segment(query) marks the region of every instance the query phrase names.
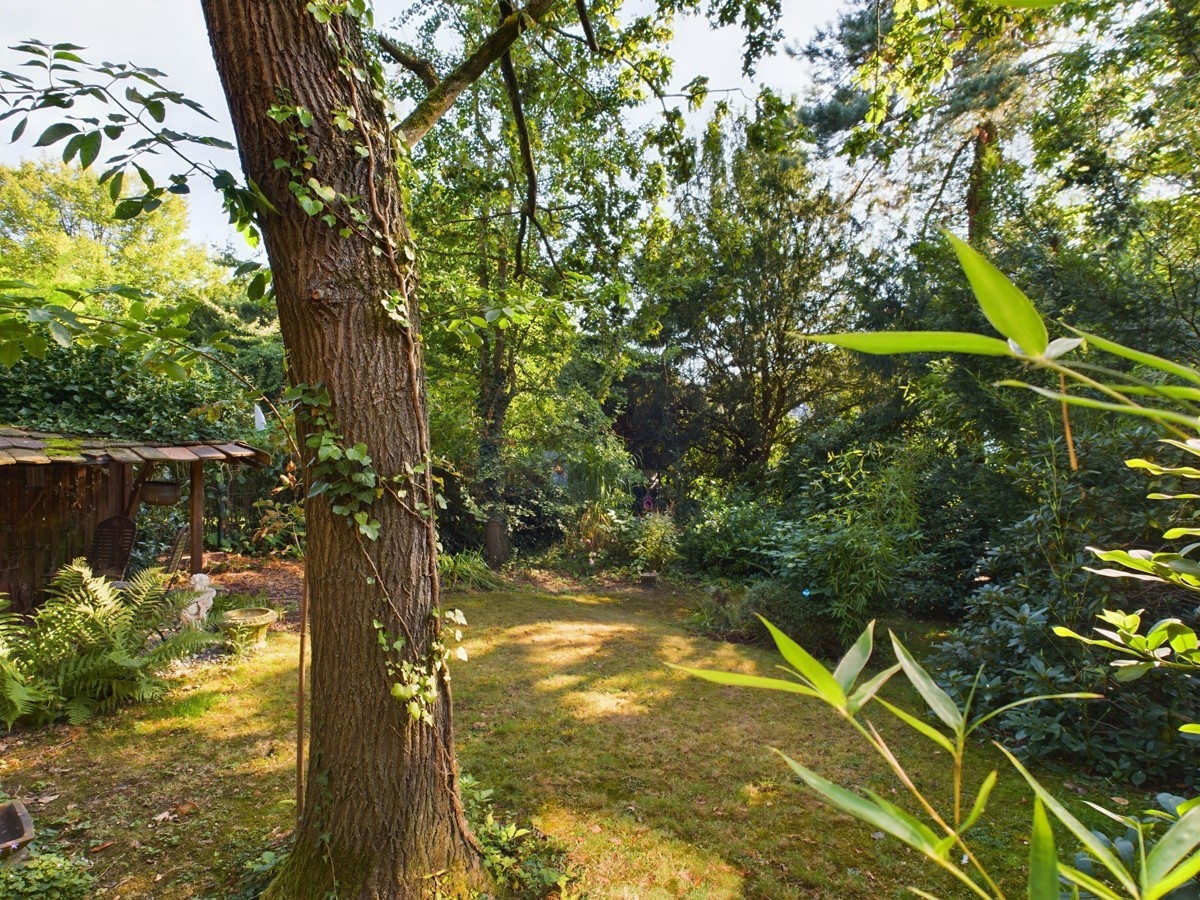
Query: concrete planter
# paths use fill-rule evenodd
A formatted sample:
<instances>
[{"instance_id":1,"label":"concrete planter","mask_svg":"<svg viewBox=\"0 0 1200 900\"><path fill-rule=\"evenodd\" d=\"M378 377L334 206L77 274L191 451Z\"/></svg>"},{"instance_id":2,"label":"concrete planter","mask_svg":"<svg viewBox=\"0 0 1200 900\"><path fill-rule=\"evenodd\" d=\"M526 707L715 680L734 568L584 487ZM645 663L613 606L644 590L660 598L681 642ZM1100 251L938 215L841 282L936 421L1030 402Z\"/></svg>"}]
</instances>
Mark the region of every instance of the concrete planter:
<instances>
[{"instance_id":1,"label":"concrete planter","mask_svg":"<svg viewBox=\"0 0 1200 900\"><path fill-rule=\"evenodd\" d=\"M259 648L265 646L268 627L278 619L278 614L275 610L267 608L241 608L227 611L221 618L220 627L232 641L241 635L251 648Z\"/></svg>"},{"instance_id":2,"label":"concrete planter","mask_svg":"<svg viewBox=\"0 0 1200 900\"><path fill-rule=\"evenodd\" d=\"M34 827L29 813L20 801L13 800L0 803L0 860L6 860L19 854L34 837Z\"/></svg>"}]
</instances>

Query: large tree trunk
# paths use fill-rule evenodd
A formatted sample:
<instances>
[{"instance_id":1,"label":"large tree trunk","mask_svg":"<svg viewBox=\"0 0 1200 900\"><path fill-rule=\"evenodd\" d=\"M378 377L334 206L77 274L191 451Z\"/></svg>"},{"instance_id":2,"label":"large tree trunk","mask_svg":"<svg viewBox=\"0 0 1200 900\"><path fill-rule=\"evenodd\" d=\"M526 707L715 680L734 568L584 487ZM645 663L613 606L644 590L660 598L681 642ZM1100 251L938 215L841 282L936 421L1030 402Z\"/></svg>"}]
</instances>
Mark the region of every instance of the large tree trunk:
<instances>
[{"instance_id":1,"label":"large tree trunk","mask_svg":"<svg viewBox=\"0 0 1200 900\"><path fill-rule=\"evenodd\" d=\"M452 735L450 697L444 667L437 671L437 700L430 705L432 723L418 721L388 692L395 681L387 663L430 667L431 643L439 639L435 547L430 521L414 507L430 500L426 477L404 475L427 461L429 445L412 268L391 132L370 80L355 81L345 67L369 71L357 25L345 15L319 25L302 0L202 0L214 55L225 88L246 174L257 183L278 212L262 216L261 226L274 277L281 327L294 383L326 386L330 416L348 446L365 443L381 480L399 476L396 495L384 491L369 512L380 523L378 540L370 540L344 515L334 514L327 494L309 499L306 572L311 592L312 670L312 723L306 797L294 849L270 892L275 897L426 897L438 883L452 897L484 882L477 847L462 814ZM344 236L298 206L287 182L309 178L353 200L378 236ZM274 103L306 108L312 124L273 121L266 113ZM302 135L310 161L296 180L275 160L298 161L295 135ZM409 328L390 317L383 303L390 297L408 308ZM335 112L354 109L358 126L344 132L334 125ZM378 622L390 641L406 640L400 652L381 649ZM345 213L346 202L336 199L327 208ZM319 427L310 421L299 426L310 435Z\"/></svg>"},{"instance_id":2,"label":"large tree trunk","mask_svg":"<svg viewBox=\"0 0 1200 900\"><path fill-rule=\"evenodd\" d=\"M513 398L508 344L505 330L497 329L484 334L479 349L479 389L477 408L482 424L478 456L478 466L483 508L487 517L485 525L485 548L488 565L498 572L510 557L507 513L504 495L505 487L503 452L507 413ZM502 306L507 299L509 274L505 239L501 235L497 258L496 296L493 305ZM489 230L486 218L482 220L480 243L480 286L485 298L490 292Z\"/></svg>"},{"instance_id":3,"label":"large tree trunk","mask_svg":"<svg viewBox=\"0 0 1200 900\"><path fill-rule=\"evenodd\" d=\"M994 122L988 118L977 126L973 140L973 159L968 181L965 202L968 225L968 243L977 248L990 222L989 209L992 168L996 152L997 132Z\"/></svg>"}]
</instances>

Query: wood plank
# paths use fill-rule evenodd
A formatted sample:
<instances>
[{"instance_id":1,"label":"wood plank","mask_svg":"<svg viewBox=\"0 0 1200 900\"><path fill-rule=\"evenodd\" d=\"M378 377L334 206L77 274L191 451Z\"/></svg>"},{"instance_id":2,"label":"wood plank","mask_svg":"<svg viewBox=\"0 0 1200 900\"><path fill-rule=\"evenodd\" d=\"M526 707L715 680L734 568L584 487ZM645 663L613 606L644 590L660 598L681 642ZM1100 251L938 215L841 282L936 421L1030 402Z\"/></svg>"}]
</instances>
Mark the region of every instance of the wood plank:
<instances>
[{"instance_id":1,"label":"wood plank","mask_svg":"<svg viewBox=\"0 0 1200 900\"><path fill-rule=\"evenodd\" d=\"M144 462L143 458L139 456L131 450L127 448L112 447L108 449L107 454L111 459L119 463L128 464L140 464Z\"/></svg>"},{"instance_id":2,"label":"wood plank","mask_svg":"<svg viewBox=\"0 0 1200 900\"><path fill-rule=\"evenodd\" d=\"M203 571L204 505L204 463L198 460L190 465L190 498L189 503L190 511L190 573L195 574Z\"/></svg>"},{"instance_id":3,"label":"wood plank","mask_svg":"<svg viewBox=\"0 0 1200 900\"><path fill-rule=\"evenodd\" d=\"M246 446L234 443L218 444L217 448L223 452L228 456L238 458L255 457L256 451Z\"/></svg>"},{"instance_id":4,"label":"wood plank","mask_svg":"<svg viewBox=\"0 0 1200 900\"><path fill-rule=\"evenodd\" d=\"M8 437L6 440L9 446L18 448L38 450L44 449L45 445L44 441L26 437Z\"/></svg>"},{"instance_id":5,"label":"wood plank","mask_svg":"<svg viewBox=\"0 0 1200 900\"><path fill-rule=\"evenodd\" d=\"M15 458L18 463L25 464L48 465L51 461L48 457L35 450L24 448L12 447L7 452Z\"/></svg>"},{"instance_id":6,"label":"wood plank","mask_svg":"<svg viewBox=\"0 0 1200 900\"><path fill-rule=\"evenodd\" d=\"M83 456L74 454L68 455L56 455L50 456L51 462L78 465L86 464L90 461Z\"/></svg>"},{"instance_id":7,"label":"wood plank","mask_svg":"<svg viewBox=\"0 0 1200 900\"><path fill-rule=\"evenodd\" d=\"M130 448L132 452L148 462L166 462L171 460L159 449L154 447L138 445Z\"/></svg>"},{"instance_id":8,"label":"wood plank","mask_svg":"<svg viewBox=\"0 0 1200 900\"><path fill-rule=\"evenodd\" d=\"M9 426L0 426L0 436L11 437L24 437L25 433L22 429Z\"/></svg>"},{"instance_id":9,"label":"wood plank","mask_svg":"<svg viewBox=\"0 0 1200 900\"><path fill-rule=\"evenodd\" d=\"M199 457L188 448L175 446L171 447L164 446L156 448L173 461L182 462L195 462Z\"/></svg>"},{"instance_id":10,"label":"wood plank","mask_svg":"<svg viewBox=\"0 0 1200 900\"><path fill-rule=\"evenodd\" d=\"M16 464L16 459L9 453L6 450L0 449L0 466L6 465Z\"/></svg>"},{"instance_id":11,"label":"wood plank","mask_svg":"<svg viewBox=\"0 0 1200 900\"><path fill-rule=\"evenodd\" d=\"M188 448L198 459L207 460L223 460L227 458L225 453L215 447L207 445L192 445Z\"/></svg>"}]
</instances>

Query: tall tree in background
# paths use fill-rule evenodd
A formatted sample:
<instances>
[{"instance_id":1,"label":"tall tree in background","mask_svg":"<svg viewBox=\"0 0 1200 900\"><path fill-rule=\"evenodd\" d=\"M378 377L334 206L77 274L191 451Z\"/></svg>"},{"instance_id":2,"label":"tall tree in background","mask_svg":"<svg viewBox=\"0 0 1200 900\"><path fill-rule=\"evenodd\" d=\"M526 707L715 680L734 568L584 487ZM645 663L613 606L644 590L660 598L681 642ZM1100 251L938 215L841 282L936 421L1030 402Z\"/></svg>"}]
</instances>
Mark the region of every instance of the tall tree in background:
<instances>
[{"instance_id":1,"label":"tall tree in background","mask_svg":"<svg viewBox=\"0 0 1200 900\"><path fill-rule=\"evenodd\" d=\"M762 473L780 448L790 438L805 407L814 405L834 389L837 379L832 354L802 338L805 334L838 328L848 312L842 282L853 262L852 224L837 196L819 184L806 159L807 149L793 109L769 93L762 96L754 115L735 117L723 108L709 124L696 177L679 189L674 201L678 223L664 224L659 245L646 257L644 276L654 282L659 306L646 311L660 317L663 326L653 340L704 392L701 451L719 475L736 478Z\"/></svg>"},{"instance_id":2,"label":"tall tree in background","mask_svg":"<svg viewBox=\"0 0 1200 900\"><path fill-rule=\"evenodd\" d=\"M515 46L476 83L468 102L458 104L414 151L413 224L422 237L423 280L427 286L431 364L450 377L469 365L474 374L476 454L460 461L473 475L476 501L484 519L487 559L496 568L507 559L509 532L508 472L513 464L508 416L521 396L552 393L576 349L578 332L588 332L587 353L605 355L608 365L593 365L589 391L598 403L604 399L606 374L614 369L626 313L626 272L639 226L665 184L661 167L646 156L647 130L631 130L624 117L651 94L663 96L673 63L664 53L672 30L663 23L651 28L617 28L621 4L615 4L580 33L550 28ZM477 41L495 22L489 9L464 8L451 17L442 8L418 6L404 16L408 29L419 36L412 45L386 40L385 53L400 65L399 96L416 99L426 84L438 82L447 63L439 49L450 29L466 43Z\"/></svg>"}]
</instances>

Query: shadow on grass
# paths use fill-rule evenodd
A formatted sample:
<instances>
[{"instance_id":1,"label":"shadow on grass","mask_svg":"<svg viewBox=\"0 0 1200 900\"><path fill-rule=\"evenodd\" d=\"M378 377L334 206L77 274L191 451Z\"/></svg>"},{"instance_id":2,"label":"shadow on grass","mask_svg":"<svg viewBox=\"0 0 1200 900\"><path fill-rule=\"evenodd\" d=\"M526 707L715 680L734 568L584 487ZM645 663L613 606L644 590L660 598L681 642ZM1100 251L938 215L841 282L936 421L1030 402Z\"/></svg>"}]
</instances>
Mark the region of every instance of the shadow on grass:
<instances>
[{"instance_id":1,"label":"shadow on grass","mask_svg":"<svg viewBox=\"0 0 1200 900\"><path fill-rule=\"evenodd\" d=\"M3 786L10 795L47 799L29 804L42 841L51 840L69 852L85 853L107 897L229 897L240 876L244 857L257 855L267 835L290 829L294 812L294 702L297 638L279 634L263 652L246 660L200 666L161 702L127 709L79 728L57 728L10 736Z\"/></svg>"},{"instance_id":2,"label":"shadow on grass","mask_svg":"<svg viewBox=\"0 0 1200 900\"><path fill-rule=\"evenodd\" d=\"M537 815L543 828L567 840L585 872L582 885L598 896L795 897L903 897L907 884L924 885L940 893L948 886L917 856L894 841L873 839L870 830L822 805L794 784L772 745L842 784L870 787L888 797L898 785L853 731L819 704L777 693L720 687L674 672L666 663L768 674L779 659L769 651L710 641L685 632L671 607L656 621L652 597L638 593L629 600L595 595L568 596L490 595L466 599L471 661L455 668L456 718L462 767L496 788L499 799L515 811ZM900 758L910 761L922 786L943 794L947 758L924 740L880 721ZM1003 780L992 804L1017 803L1017 820L1002 822L994 862L1009 876L1022 865L1025 850L1018 836L1029 814L1014 773ZM997 754L983 750L978 764L1001 769ZM912 698L897 690L892 698L912 707ZM987 771L981 768L967 780L976 785Z\"/></svg>"}]
</instances>

